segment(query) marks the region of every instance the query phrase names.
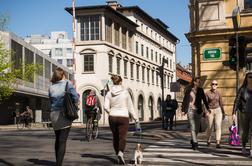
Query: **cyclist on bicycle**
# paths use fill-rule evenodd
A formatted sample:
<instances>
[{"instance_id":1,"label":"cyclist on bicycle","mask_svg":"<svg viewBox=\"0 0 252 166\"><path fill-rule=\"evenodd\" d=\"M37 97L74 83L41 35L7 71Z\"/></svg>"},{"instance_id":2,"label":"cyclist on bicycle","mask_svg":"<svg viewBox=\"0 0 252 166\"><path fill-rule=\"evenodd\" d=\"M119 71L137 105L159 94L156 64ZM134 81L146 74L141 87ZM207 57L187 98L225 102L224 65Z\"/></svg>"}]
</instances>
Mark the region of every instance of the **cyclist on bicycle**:
<instances>
[{"instance_id":1,"label":"cyclist on bicycle","mask_svg":"<svg viewBox=\"0 0 252 166\"><path fill-rule=\"evenodd\" d=\"M95 119L96 121L96 117L99 112L101 115L101 111L99 109L97 100L99 99L97 97L95 91L91 90L89 94L86 99L85 106L85 112L87 116L87 122L92 116L93 118L93 124Z\"/></svg>"},{"instance_id":2,"label":"cyclist on bicycle","mask_svg":"<svg viewBox=\"0 0 252 166\"><path fill-rule=\"evenodd\" d=\"M29 106L26 106L26 110L22 113L20 115L24 121L25 122L25 126L28 127L29 123L31 123L33 118L33 114L32 109L31 110Z\"/></svg>"}]
</instances>

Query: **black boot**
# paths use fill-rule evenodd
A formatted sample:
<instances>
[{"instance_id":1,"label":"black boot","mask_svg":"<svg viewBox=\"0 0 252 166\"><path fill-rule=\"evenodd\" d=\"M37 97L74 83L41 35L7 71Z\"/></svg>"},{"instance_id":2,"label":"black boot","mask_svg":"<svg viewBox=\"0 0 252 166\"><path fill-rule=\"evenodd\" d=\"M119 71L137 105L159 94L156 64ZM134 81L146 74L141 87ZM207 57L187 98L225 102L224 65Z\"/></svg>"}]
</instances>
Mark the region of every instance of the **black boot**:
<instances>
[{"instance_id":1,"label":"black boot","mask_svg":"<svg viewBox=\"0 0 252 166\"><path fill-rule=\"evenodd\" d=\"M198 150L198 143L194 143L193 141L193 150Z\"/></svg>"}]
</instances>

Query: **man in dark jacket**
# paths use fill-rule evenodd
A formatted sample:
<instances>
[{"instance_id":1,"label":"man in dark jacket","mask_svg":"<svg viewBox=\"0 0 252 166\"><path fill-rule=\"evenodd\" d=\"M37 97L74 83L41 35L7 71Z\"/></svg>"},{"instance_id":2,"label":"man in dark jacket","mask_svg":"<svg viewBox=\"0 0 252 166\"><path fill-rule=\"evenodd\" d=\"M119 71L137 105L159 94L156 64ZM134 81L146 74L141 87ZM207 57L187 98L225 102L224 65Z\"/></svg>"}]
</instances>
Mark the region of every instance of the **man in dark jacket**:
<instances>
[{"instance_id":1,"label":"man in dark jacket","mask_svg":"<svg viewBox=\"0 0 252 166\"><path fill-rule=\"evenodd\" d=\"M192 147L194 150L198 149L198 144L197 137L199 130L200 126L200 122L202 115L203 110L202 109L202 99L207 110L208 111L210 111L209 108L204 91L200 86L200 77L196 77L192 80L192 84L186 89L184 97L182 104L182 113L183 111L185 115L186 114L188 113L188 118L190 125L192 139L191 140Z\"/></svg>"},{"instance_id":2,"label":"man in dark jacket","mask_svg":"<svg viewBox=\"0 0 252 166\"><path fill-rule=\"evenodd\" d=\"M165 102L165 109L164 113L165 123L165 127L166 131L168 129L168 125L169 125L169 129L172 130L173 130L173 122L174 116L176 112L177 106L178 108L178 104L175 98L174 100L171 99L171 95L167 95ZM170 122L169 124L167 123Z\"/></svg>"}]
</instances>

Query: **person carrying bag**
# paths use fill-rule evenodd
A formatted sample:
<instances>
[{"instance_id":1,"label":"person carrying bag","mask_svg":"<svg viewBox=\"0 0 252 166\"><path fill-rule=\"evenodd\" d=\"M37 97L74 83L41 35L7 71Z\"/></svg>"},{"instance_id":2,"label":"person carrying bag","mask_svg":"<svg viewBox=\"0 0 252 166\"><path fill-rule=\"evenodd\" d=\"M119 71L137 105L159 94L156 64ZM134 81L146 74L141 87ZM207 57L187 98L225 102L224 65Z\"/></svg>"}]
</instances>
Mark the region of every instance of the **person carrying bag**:
<instances>
[{"instance_id":1,"label":"person carrying bag","mask_svg":"<svg viewBox=\"0 0 252 166\"><path fill-rule=\"evenodd\" d=\"M72 110L78 106L79 97L76 91L70 81L66 79L65 75L64 70L58 67L54 72L51 80L52 84L49 88L49 98L51 106L51 110L50 117L55 134L56 139L55 142L55 148L56 166L61 166L63 161L66 149L66 143L70 130L73 119L69 119L69 115L70 111L78 111L76 110ZM67 100L67 102L65 98L69 98ZM65 107L70 107L66 109L65 108ZM65 112L68 111L68 113Z\"/></svg>"}]
</instances>

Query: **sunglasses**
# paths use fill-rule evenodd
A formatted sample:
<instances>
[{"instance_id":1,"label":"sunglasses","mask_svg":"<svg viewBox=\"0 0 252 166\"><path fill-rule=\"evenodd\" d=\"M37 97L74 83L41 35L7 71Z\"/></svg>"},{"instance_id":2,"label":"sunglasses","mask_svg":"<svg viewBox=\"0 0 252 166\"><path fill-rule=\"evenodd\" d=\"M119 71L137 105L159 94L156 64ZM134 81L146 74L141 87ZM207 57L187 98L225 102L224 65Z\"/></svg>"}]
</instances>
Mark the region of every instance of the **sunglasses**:
<instances>
[{"instance_id":1,"label":"sunglasses","mask_svg":"<svg viewBox=\"0 0 252 166\"><path fill-rule=\"evenodd\" d=\"M251 79L252 77L252 76L250 76L246 77Z\"/></svg>"},{"instance_id":2,"label":"sunglasses","mask_svg":"<svg viewBox=\"0 0 252 166\"><path fill-rule=\"evenodd\" d=\"M217 85L215 86L219 85L216 83L212 83L212 85Z\"/></svg>"}]
</instances>

